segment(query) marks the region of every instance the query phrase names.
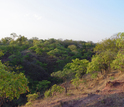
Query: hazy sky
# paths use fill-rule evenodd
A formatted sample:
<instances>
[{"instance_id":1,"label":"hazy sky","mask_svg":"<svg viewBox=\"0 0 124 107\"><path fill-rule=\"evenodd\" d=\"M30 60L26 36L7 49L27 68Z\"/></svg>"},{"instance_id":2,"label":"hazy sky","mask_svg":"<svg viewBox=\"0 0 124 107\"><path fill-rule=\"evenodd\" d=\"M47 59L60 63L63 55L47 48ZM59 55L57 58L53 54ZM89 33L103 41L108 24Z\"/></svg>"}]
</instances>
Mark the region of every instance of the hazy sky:
<instances>
[{"instance_id":1,"label":"hazy sky","mask_svg":"<svg viewBox=\"0 0 124 107\"><path fill-rule=\"evenodd\" d=\"M119 32L123 32L124 26L124 0L0 0L0 39L6 37L10 37L10 33L15 33L18 35L20 35L28 37L28 38L37 37L40 39L47 39L51 38L60 39L58 38L67 39L77 40L90 41L97 42L102 40L103 39L108 38L115 34Z\"/></svg>"}]
</instances>

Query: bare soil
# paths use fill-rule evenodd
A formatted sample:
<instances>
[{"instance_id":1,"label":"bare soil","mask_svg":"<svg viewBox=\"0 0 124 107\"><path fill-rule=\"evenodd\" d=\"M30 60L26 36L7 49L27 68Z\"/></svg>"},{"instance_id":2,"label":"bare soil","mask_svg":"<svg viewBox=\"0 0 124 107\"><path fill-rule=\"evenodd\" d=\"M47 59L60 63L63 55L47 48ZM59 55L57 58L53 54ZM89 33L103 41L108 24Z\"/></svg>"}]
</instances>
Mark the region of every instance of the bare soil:
<instances>
[{"instance_id":1,"label":"bare soil","mask_svg":"<svg viewBox=\"0 0 124 107\"><path fill-rule=\"evenodd\" d=\"M40 99L33 102L32 103L30 106L31 107L124 107L124 74L118 71L116 73L115 71L110 73L105 77L103 76L96 78L98 79L92 80L94 79L87 80L87 83L80 85L79 89L77 90L72 87L71 86L67 96L63 94L61 95L57 95L53 97L45 99Z\"/></svg>"}]
</instances>

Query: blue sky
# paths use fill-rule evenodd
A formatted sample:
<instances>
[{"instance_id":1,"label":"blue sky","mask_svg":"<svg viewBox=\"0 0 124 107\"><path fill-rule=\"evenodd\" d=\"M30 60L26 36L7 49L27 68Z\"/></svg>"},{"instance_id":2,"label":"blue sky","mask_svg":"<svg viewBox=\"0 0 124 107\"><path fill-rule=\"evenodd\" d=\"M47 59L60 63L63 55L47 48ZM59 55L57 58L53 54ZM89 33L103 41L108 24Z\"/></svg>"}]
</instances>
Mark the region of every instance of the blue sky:
<instances>
[{"instance_id":1,"label":"blue sky","mask_svg":"<svg viewBox=\"0 0 124 107\"><path fill-rule=\"evenodd\" d=\"M108 38L115 34L119 32L123 32L124 26L124 8L123 3L124 5L124 0L0 0L0 39L5 37L9 37L11 33L15 33L18 35L23 35L27 37L28 38L37 37L40 39L47 39L51 38L60 39L69 39L76 40L89 41L98 42L102 40L103 39Z\"/></svg>"}]
</instances>

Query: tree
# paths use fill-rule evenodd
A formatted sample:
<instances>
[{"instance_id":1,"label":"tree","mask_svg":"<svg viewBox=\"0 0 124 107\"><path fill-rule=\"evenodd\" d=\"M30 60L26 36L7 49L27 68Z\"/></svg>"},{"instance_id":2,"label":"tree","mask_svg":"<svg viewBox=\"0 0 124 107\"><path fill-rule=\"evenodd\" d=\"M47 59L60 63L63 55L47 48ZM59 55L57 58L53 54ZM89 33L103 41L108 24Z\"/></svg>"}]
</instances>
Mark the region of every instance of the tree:
<instances>
[{"instance_id":1,"label":"tree","mask_svg":"<svg viewBox=\"0 0 124 107\"><path fill-rule=\"evenodd\" d=\"M62 93L64 89L62 89L64 88L58 85L54 84L49 90L45 91L44 95L45 97L45 98L55 95L57 93Z\"/></svg>"},{"instance_id":2,"label":"tree","mask_svg":"<svg viewBox=\"0 0 124 107\"><path fill-rule=\"evenodd\" d=\"M17 37L19 36L15 33L11 33L10 35L12 35L13 39L16 37Z\"/></svg>"},{"instance_id":3,"label":"tree","mask_svg":"<svg viewBox=\"0 0 124 107\"><path fill-rule=\"evenodd\" d=\"M121 32L117 34L116 46L120 49L119 50L115 59L116 60L112 60L114 61L111 63L111 68L113 69L117 69L122 71L124 68L124 32Z\"/></svg>"},{"instance_id":4,"label":"tree","mask_svg":"<svg viewBox=\"0 0 124 107\"><path fill-rule=\"evenodd\" d=\"M102 71L100 72L105 71L110 67L111 62L115 59L116 55L116 53L109 50L108 50L104 52L102 52L98 55L93 56L91 61L88 65L87 69L87 73L90 73L94 71Z\"/></svg>"},{"instance_id":5,"label":"tree","mask_svg":"<svg viewBox=\"0 0 124 107\"><path fill-rule=\"evenodd\" d=\"M117 37L118 35L118 37L116 41L116 46L120 49L124 48L124 32L120 33L122 32L118 33Z\"/></svg>"},{"instance_id":6,"label":"tree","mask_svg":"<svg viewBox=\"0 0 124 107\"><path fill-rule=\"evenodd\" d=\"M96 52L98 54L102 52L104 52L108 50L116 52L118 51L118 47L116 45L116 38L110 38L108 39L102 40L99 44L98 42L95 48L94 47L94 52Z\"/></svg>"},{"instance_id":7,"label":"tree","mask_svg":"<svg viewBox=\"0 0 124 107\"><path fill-rule=\"evenodd\" d=\"M17 74L13 72L12 73L4 70L5 66L5 65L2 64L0 60L0 96L3 100L4 102L5 98L9 98L7 99L12 100L15 98L17 98L17 100L20 96L20 94L22 94L26 92L27 91L29 91L28 86L27 87L28 82L23 73Z\"/></svg>"},{"instance_id":8,"label":"tree","mask_svg":"<svg viewBox=\"0 0 124 107\"><path fill-rule=\"evenodd\" d=\"M17 41L18 44L21 45L25 43L26 43L26 42L28 39L26 37L19 35L16 41Z\"/></svg>"},{"instance_id":9,"label":"tree","mask_svg":"<svg viewBox=\"0 0 124 107\"><path fill-rule=\"evenodd\" d=\"M87 69L87 73L92 73L94 71L100 71L101 66L102 66L100 62L101 58L98 56L93 56L91 62L88 64Z\"/></svg>"},{"instance_id":10,"label":"tree","mask_svg":"<svg viewBox=\"0 0 124 107\"><path fill-rule=\"evenodd\" d=\"M117 55L115 59L116 60L113 60L112 64L111 62L111 67L112 69L116 69L122 71L123 71L124 67L124 50L120 50Z\"/></svg>"},{"instance_id":11,"label":"tree","mask_svg":"<svg viewBox=\"0 0 124 107\"><path fill-rule=\"evenodd\" d=\"M1 58L4 54L2 50L0 50L0 56Z\"/></svg>"},{"instance_id":12,"label":"tree","mask_svg":"<svg viewBox=\"0 0 124 107\"><path fill-rule=\"evenodd\" d=\"M48 85L52 82L46 80L42 80L41 82L40 80L36 87L37 91L41 91L39 92L44 91L50 86Z\"/></svg>"},{"instance_id":13,"label":"tree","mask_svg":"<svg viewBox=\"0 0 124 107\"><path fill-rule=\"evenodd\" d=\"M80 79L82 75L86 73L87 69L87 64L88 66L89 61L85 59L81 60L80 61L77 57L76 59L71 61L73 61L71 64L70 69L77 74L77 75Z\"/></svg>"},{"instance_id":14,"label":"tree","mask_svg":"<svg viewBox=\"0 0 124 107\"><path fill-rule=\"evenodd\" d=\"M72 63L68 63L64 66L63 71L59 71L55 72L52 73L51 76L60 78L64 81L68 80L69 79L74 78L75 75L76 79L79 78L81 78L82 75L86 73L87 69L87 66L89 62L88 60L84 59L83 60L75 59L76 60L72 60ZM65 91L66 95L67 93L67 91L68 83L67 81L64 85Z\"/></svg>"},{"instance_id":15,"label":"tree","mask_svg":"<svg viewBox=\"0 0 124 107\"><path fill-rule=\"evenodd\" d=\"M72 52L77 53L78 53L77 48L75 45L69 45L68 47Z\"/></svg>"},{"instance_id":16,"label":"tree","mask_svg":"<svg viewBox=\"0 0 124 107\"><path fill-rule=\"evenodd\" d=\"M9 44L13 39L10 37L4 37L6 38L2 38L1 41L2 44Z\"/></svg>"}]
</instances>

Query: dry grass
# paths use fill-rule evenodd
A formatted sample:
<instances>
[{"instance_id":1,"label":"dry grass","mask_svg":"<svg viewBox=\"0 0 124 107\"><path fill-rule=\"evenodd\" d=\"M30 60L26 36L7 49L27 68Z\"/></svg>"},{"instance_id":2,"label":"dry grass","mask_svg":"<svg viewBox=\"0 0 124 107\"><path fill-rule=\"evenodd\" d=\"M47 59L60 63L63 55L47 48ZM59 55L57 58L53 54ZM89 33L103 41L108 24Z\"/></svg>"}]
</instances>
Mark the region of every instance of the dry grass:
<instances>
[{"instance_id":1,"label":"dry grass","mask_svg":"<svg viewBox=\"0 0 124 107\"><path fill-rule=\"evenodd\" d=\"M124 100L124 99L121 98L124 96L122 93L120 96L119 91L115 92L117 93L104 95L107 93L103 94L102 91L106 85L107 82L109 81L120 80L124 80L124 74L118 71L112 71L105 76L105 75L100 75L99 73L99 77L95 79L92 79L89 74L82 77L85 78L81 80L80 79L81 83L78 89L78 90L74 88L74 86L69 87L69 90L66 96L63 92L63 94L59 94L55 96L43 99L37 100L33 102L32 101L32 105L26 106L21 106L24 107L67 107L67 105L73 105L73 107L81 107L79 106L86 107L105 107L105 104L108 105L111 103L112 107L114 107L116 104L117 106L122 107L120 106L119 106ZM91 92L92 93L97 94L97 95L98 96L94 95L90 97L89 97ZM98 90L100 90L100 92L95 92ZM113 89L112 89L113 91L117 89ZM97 100L93 100L96 98L97 98ZM110 103L109 101L110 99Z\"/></svg>"}]
</instances>

